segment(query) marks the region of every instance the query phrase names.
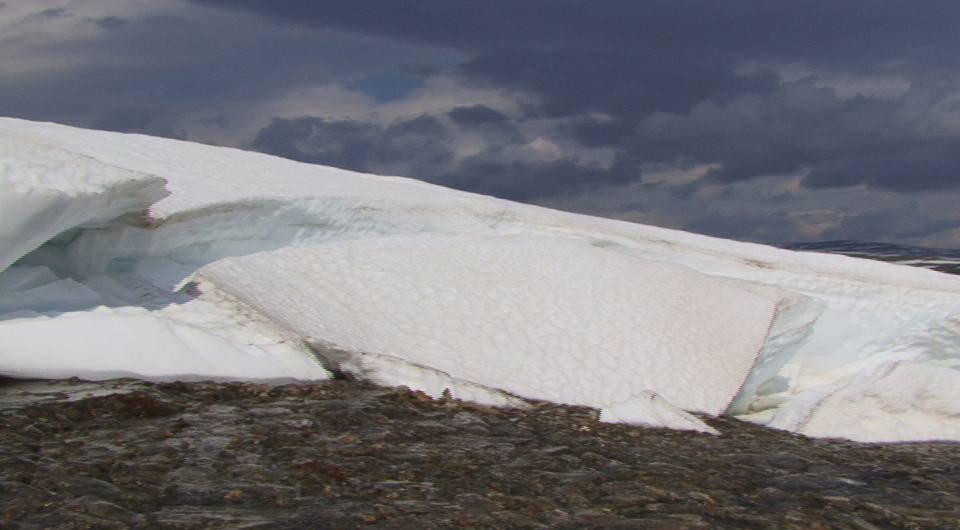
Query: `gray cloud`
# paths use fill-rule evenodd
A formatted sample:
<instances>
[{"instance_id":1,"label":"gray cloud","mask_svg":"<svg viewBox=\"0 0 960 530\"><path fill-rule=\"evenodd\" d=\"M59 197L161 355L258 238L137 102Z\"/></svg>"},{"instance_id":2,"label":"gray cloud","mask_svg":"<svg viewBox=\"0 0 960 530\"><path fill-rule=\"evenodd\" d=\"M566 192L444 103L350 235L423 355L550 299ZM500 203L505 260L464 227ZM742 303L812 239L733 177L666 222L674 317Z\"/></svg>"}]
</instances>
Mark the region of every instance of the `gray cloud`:
<instances>
[{"instance_id":1,"label":"gray cloud","mask_svg":"<svg viewBox=\"0 0 960 530\"><path fill-rule=\"evenodd\" d=\"M64 8L50 8L42 11L38 13L38 16L45 18L54 18L65 14L68 11Z\"/></svg>"},{"instance_id":2,"label":"gray cloud","mask_svg":"<svg viewBox=\"0 0 960 530\"><path fill-rule=\"evenodd\" d=\"M506 162L492 161L487 157L474 157L466 160L453 172L444 176L443 182L452 187L469 190L518 201L526 201L542 195L546 191L553 195L606 180L606 171L596 167L582 166L572 159L566 159L549 162L524 162L518 161Z\"/></svg>"},{"instance_id":3,"label":"gray cloud","mask_svg":"<svg viewBox=\"0 0 960 530\"><path fill-rule=\"evenodd\" d=\"M730 188L790 174L804 192L861 188L897 194L903 202L921 191L958 191L960 159L960 61L960 2L894 0L774 2L766 0L668 0L588 2L584 0L500 0L452 2L445 0L295 0L264 2L258 0L161 1L140 15L128 9L85 17L80 3L34 15L30 23L53 27L51 42L18 41L17 52L56 67L15 70L0 77L0 114L176 137L196 131L289 158L371 172L406 175L460 188L520 200L573 197L638 182L646 170L707 171L701 175L634 186L698 210L690 215L661 215L694 230L740 238L812 234L826 225L807 221L805 232L795 226L805 213L789 210L810 193L761 194L778 205L761 209L744 198L744 209L711 207L697 191ZM887 200L842 216L833 204L834 230L864 235L874 211L878 217L899 211ZM901 225L883 225L887 237L919 238L918 230L947 230L933 221L908 230Z\"/></svg>"},{"instance_id":4,"label":"gray cloud","mask_svg":"<svg viewBox=\"0 0 960 530\"><path fill-rule=\"evenodd\" d=\"M314 117L272 120L270 124L259 132L249 147L256 150L300 161L334 166L359 171L374 172L383 167L395 169L408 166L406 170L388 172L415 175L428 180L440 174L452 156L445 139L446 129L438 119L427 116L420 116L407 120L402 120L385 127L379 124L346 120L330 120Z\"/></svg>"},{"instance_id":5,"label":"gray cloud","mask_svg":"<svg viewBox=\"0 0 960 530\"><path fill-rule=\"evenodd\" d=\"M427 115L422 115L414 118L394 123L385 128L379 140L376 155L376 161L388 164L399 162L411 162L416 164L407 171L412 175L417 175L419 171L430 172L432 168L445 164L451 159L452 155L447 139L447 129L437 118Z\"/></svg>"},{"instance_id":6,"label":"gray cloud","mask_svg":"<svg viewBox=\"0 0 960 530\"><path fill-rule=\"evenodd\" d=\"M183 132L175 132L162 119L168 115L164 109L157 107L125 107L107 113L94 123L94 127L98 129L122 132L131 132L148 134L165 137L183 139L185 136Z\"/></svg>"},{"instance_id":7,"label":"gray cloud","mask_svg":"<svg viewBox=\"0 0 960 530\"><path fill-rule=\"evenodd\" d=\"M869 156L843 158L818 165L805 177L804 184L814 188L826 188L865 184L876 188L907 192L960 187L960 137L916 146L905 146L891 152L879 153Z\"/></svg>"},{"instance_id":8,"label":"gray cloud","mask_svg":"<svg viewBox=\"0 0 960 530\"><path fill-rule=\"evenodd\" d=\"M840 99L832 89L815 87L810 80L782 85L776 92L766 95L746 94L726 103L703 102L686 114L654 113L644 120L635 139L635 148L643 152L646 157L661 163L684 157L696 162L723 162L724 167L717 176L724 180L731 181L768 174L792 172L801 164L812 162L850 148L850 143L857 142L856 149L875 148L870 138L877 138L876 122L884 122L890 113L888 104L870 98Z\"/></svg>"},{"instance_id":9,"label":"gray cloud","mask_svg":"<svg viewBox=\"0 0 960 530\"><path fill-rule=\"evenodd\" d=\"M960 138L946 131L932 132L918 127L917 120L904 114L901 103L874 97L840 98L832 88L818 88L809 79L783 85L775 92L764 95L746 95L724 104L710 102L699 105L686 114L655 113L643 121L636 136L630 138L632 148L646 159L664 163L682 159L691 163L716 163L721 165L709 174L712 181L731 182L767 175L787 174L810 169L802 184L814 188L837 187L863 184L882 189L909 191L953 187L960 184Z\"/></svg>"},{"instance_id":10,"label":"gray cloud","mask_svg":"<svg viewBox=\"0 0 960 530\"><path fill-rule=\"evenodd\" d=\"M960 67L960 35L950 22L960 15L960 4L936 2L874 1L847 3L822 0L775 4L759 0L671 2L609 2L599 5L575 1L484 2L398 1L385 4L374 0L266 3L251 1L194 0L206 5L245 10L298 24L339 29L459 49L474 55L451 72L471 83L540 96L540 102L520 118L571 118L565 132L572 141L586 148L609 147L648 163L719 163L709 179L726 183L766 175L812 171L803 184L816 187L862 184L903 191L955 185L945 169L956 162L947 149L936 146L950 138L919 138L895 100L866 96L842 97L830 88L816 85L815 77L785 83L776 69L784 64L795 64L829 73L912 77L915 88L930 82L930 74ZM503 119L478 106L453 109L447 115L458 124ZM929 155L913 178L892 170ZM946 82L945 92L960 90L960 83ZM608 116L603 119L585 117L597 113Z\"/></svg>"},{"instance_id":11,"label":"gray cloud","mask_svg":"<svg viewBox=\"0 0 960 530\"><path fill-rule=\"evenodd\" d=\"M956 227L956 219L941 216L940 212L921 211L913 202L906 205L862 212L852 215L836 226L822 233L823 240L847 239L865 241L878 241L905 240L943 231Z\"/></svg>"},{"instance_id":12,"label":"gray cloud","mask_svg":"<svg viewBox=\"0 0 960 530\"><path fill-rule=\"evenodd\" d=\"M266 127L259 132L250 147L256 150L299 161L328 165L354 170L365 171L383 131L378 126L345 120L331 121L320 118L304 117L295 119L275 119Z\"/></svg>"},{"instance_id":13,"label":"gray cloud","mask_svg":"<svg viewBox=\"0 0 960 530\"><path fill-rule=\"evenodd\" d=\"M94 20L95 25L100 28L106 30L117 30L126 27L130 22L130 20L124 18L109 16Z\"/></svg>"},{"instance_id":14,"label":"gray cloud","mask_svg":"<svg viewBox=\"0 0 960 530\"><path fill-rule=\"evenodd\" d=\"M618 157L609 168L579 161L571 157L550 161L504 161L493 152L466 158L453 170L437 176L435 181L450 187L486 194L517 201L528 201L544 196L571 195L604 184L622 184L638 178L641 173L635 162L627 157Z\"/></svg>"},{"instance_id":15,"label":"gray cloud","mask_svg":"<svg viewBox=\"0 0 960 530\"><path fill-rule=\"evenodd\" d=\"M950 2L919 2L903 0L869 0L857 2L837 2L833 0L810 0L803 2L773 3L763 0L730 0L720 3L710 0L650 0L643 2L616 0L600 3L571 0L490 0L483 2L449 2L445 0L396 0L386 3L376 0L289 0L282 2L261 2L257 0L191 0L197 3L229 9L249 10L265 16L316 27L335 28L433 44L475 52L516 49L601 49L618 45L640 45L631 52L636 55L683 56L685 50L698 50L703 58L696 64L723 57L812 61L819 65L849 68L874 67L899 54L912 54L923 63L941 65L947 60L958 60L958 50L940 46L960 41L955 28L960 6Z\"/></svg>"},{"instance_id":16,"label":"gray cloud","mask_svg":"<svg viewBox=\"0 0 960 530\"><path fill-rule=\"evenodd\" d=\"M683 226L684 230L701 233L709 233L718 237L733 239L776 242L789 242L803 239L803 235L796 230L795 223L786 212L779 212L762 214L710 212Z\"/></svg>"},{"instance_id":17,"label":"gray cloud","mask_svg":"<svg viewBox=\"0 0 960 530\"><path fill-rule=\"evenodd\" d=\"M145 130L150 123L158 116L158 112L153 110L140 108L125 108L109 113L95 122L95 127L99 129L124 132L141 130Z\"/></svg>"},{"instance_id":18,"label":"gray cloud","mask_svg":"<svg viewBox=\"0 0 960 530\"><path fill-rule=\"evenodd\" d=\"M509 120L508 116L485 105L480 104L476 105L455 107L446 114L456 123L463 126L473 126L494 123L502 123Z\"/></svg>"},{"instance_id":19,"label":"gray cloud","mask_svg":"<svg viewBox=\"0 0 960 530\"><path fill-rule=\"evenodd\" d=\"M604 120L582 118L574 121L570 127L570 134L576 141L585 146L592 148L615 146L621 142L624 138L632 135L636 124L631 120L620 119Z\"/></svg>"},{"instance_id":20,"label":"gray cloud","mask_svg":"<svg viewBox=\"0 0 960 530\"><path fill-rule=\"evenodd\" d=\"M3 49L26 64L31 61L43 66L0 75L0 114L86 126L111 122L114 113L161 104L169 111L171 123L209 107L222 114L223 108L257 104L281 93L324 84L346 85L364 80L369 74L397 68L397 64L415 52L414 47L373 39L357 39L337 33L313 32L227 10L213 10L177 1L159 0L139 16L133 11L127 16L85 16L85 3L75 3L35 15L31 32L15 39L17 50ZM420 50L428 59L436 56L426 51ZM100 31L92 37L90 27Z\"/></svg>"},{"instance_id":21,"label":"gray cloud","mask_svg":"<svg viewBox=\"0 0 960 530\"><path fill-rule=\"evenodd\" d=\"M255 0L192 0L197 3L229 9L241 9L298 24L351 31L452 48L473 54L475 58L464 65L464 71L502 86L514 86L540 93L551 100L554 112L586 107L609 108L641 113L650 108L677 111L700 100L728 97L746 89L756 91L770 86L770 75L737 75L734 68L743 63L801 63L813 68L864 73L872 71L901 72L960 68L960 37L953 23L960 18L960 3L868 0L861 2L816 1L773 3L764 0L698 1L677 2L672 0L591 2L546 0L469 2L450 2L443 0L355 0L262 2Z\"/></svg>"},{"instance_id":22,"label":"gray cloud","mask_svg":"<svg viewBox=\"0 0 960 530\"><path fill-rule=\"evenodd\" d=\"M580 191L605 183L624 183L637 178L640 171L638 162L625 155L617 156L609 167L585 163L571 157L549 160L506 159L497 143L480 153L456 160L448 140L451 134L448 126L435 117L424 115L383 126L375 123L305 117L290 119L275 119L259 133L249 147L256 150L300 161L330 165L358 171L406 175L456 188L523 201L546 195L561 195ZM475 125L469 121L465 126L470 129ZM509 137L512 132L503 131Z\"/></svg>"}]
</instances>

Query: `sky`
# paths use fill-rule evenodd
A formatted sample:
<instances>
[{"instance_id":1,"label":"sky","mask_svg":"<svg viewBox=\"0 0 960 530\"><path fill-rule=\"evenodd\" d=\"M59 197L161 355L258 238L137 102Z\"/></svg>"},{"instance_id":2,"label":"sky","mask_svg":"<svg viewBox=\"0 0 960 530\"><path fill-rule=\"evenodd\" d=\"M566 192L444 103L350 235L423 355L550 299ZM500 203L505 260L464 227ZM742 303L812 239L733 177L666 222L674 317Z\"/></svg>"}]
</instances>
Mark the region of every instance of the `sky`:
<instances>
[{"instance_id":1,"label":"sky","mask_svg":"<svg viewBox=\"0 0 960 530\"><path fill-rule=\"evenodd\" d=\"M960 2L945 0L291 0L0 0L0 115L115 131L143 133L265 152L297 160L386 175L403 175L451 187L559 209L749 241L773 243L848 239L960 248L960 30Z\"/></svg>"}]
</instances>

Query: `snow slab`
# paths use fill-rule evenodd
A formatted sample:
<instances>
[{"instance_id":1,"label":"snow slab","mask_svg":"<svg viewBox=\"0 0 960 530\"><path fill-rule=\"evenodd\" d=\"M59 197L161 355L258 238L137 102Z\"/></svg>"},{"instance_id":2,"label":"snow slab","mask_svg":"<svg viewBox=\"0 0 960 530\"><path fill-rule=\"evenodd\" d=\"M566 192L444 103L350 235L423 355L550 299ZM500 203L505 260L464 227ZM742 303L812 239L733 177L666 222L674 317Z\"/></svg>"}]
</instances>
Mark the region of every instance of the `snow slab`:
<instances>
[{"instance_id":1,"label":"snow slab","mask_svg":"<svg viewBox=\"0 0 960 530\"><path fill-rule=\"evenodd\" d=\"M561 212L453 190L405 178L373 176L290 161L261 154L172 140L0 118L0 335L0 372L30 376L138 374L145 377L257 377L324 378L329 376L291 330L239 301L211 300L216 286L199 284L204 293L176 292L176 287L197 270L227 258L286 249L427 235L480 236L503 242L514 236L581 242L581 247L662 264L667 276L688 274L690 270L774 304L773 317L755 361L741 376L741 389L725 412L765 423L833 392L842 382L867 377L888 363L908 362L925 370L897 372L899 378L921 381L927 368L949 378L960 358L960 307L960 278L925 270L834 255L802 253L630 223ZM359 356L348 350L338 358L353 369L412 379L436 392L452 385L479 400L515 400L495 388L445 374L442 368L417 364L388 353ZM699 311L675 311L669 331L646 336L660 352L711 317ZM622 361L615 348L600 346L563 380L589 379ZM617 299L621 279L598 280L579 305L582 315L601 310L604 299ZM549 311L568 302L530 297L524 314ZM700 374L680 381L668 401L680 394L700 395ZM309 285L292 277L283 285L289 298L309 290ZM894 406L886 404L875 409L891 420L886 435L896 437ZM543 332L511 330L510 338L521 343ZM467 311L455 307L445 328L453 329ZM709 411L728 398L726 387L704 406ZM822 407L819 421L829 419L836 407ZM27 346L35 333L47 350ZM428 291L434 277L425 277L417 289ZM166 346L154 350L141 345L145 340ZM528 360L532 364L551 359L542 355ZM127 334L147 337L139 345ZM398 347L408 339L393 337ZM497 375L497 364L486 369Z\"/></svg>"},{"instance_id":2,"label":"snow slab","mask_svg":"<svg viewBox=\"0 0 960 530\"><path fill-rule=\"evenodd\" d=\"M220 260L199 270L193 279L209 282L296 333L322 354L324 350L396 357L412 365L429 367L453 377L522 397L601 408L648 389L683 409L715 415L722 413L736 395L764 345L778 302L775 290L765 296L684 267L626 256L573 240L523 236L421 235L367 239L291 248ZM368 373L363 375L384 384L423 387L418 381L389 380L386 373Z\"/></svg>"}]
</instances>

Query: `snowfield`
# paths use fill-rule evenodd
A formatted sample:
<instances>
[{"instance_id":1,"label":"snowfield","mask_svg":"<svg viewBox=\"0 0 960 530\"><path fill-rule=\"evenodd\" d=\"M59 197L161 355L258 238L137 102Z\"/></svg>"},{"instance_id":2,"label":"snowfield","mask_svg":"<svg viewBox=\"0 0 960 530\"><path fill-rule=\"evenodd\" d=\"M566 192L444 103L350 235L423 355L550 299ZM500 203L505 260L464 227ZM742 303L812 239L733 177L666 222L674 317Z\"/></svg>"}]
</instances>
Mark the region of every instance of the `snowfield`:
<instances>
[{"instance_id":1,"label":"snowfield","mask_svg":"<svg viewBox=\"0 0 960 530\"><path fill-rule=\"evenodd\" d=\"M556 211L452 190L405 178L366 175L248 152L159 138L79 129L59 125L0 118L0 374L18 377L292 380L319 380L339 371L387 384L491 404L521 405L525 397L598 408L602 419L710 432L711 428L691 413L729 415L809 435L869 441L960 440L960 277L909 267L832 255L804 253Z\"/></svg>"}]
</instances>

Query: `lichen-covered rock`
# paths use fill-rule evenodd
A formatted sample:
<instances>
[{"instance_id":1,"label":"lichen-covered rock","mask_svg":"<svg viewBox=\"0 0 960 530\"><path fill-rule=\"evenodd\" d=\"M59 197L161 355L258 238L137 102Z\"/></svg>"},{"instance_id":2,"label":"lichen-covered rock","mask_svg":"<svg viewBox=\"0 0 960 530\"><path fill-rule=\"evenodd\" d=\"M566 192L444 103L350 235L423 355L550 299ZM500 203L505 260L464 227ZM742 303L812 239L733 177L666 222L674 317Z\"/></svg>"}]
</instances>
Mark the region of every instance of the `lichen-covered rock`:
<instances>
[{"instance_id":1,"label":"lichen-covered rock","mask_svg":"<svg viewBox=\"0 0 960 530\"><path fill-rule=\"evenodd\" d=\"M451 399L432 399L421 392L341 380L307 385L270 386L247 383L153 383L119 380L94 383L66 381L4 383L0 390L0 529L66 528L195 529L220 528L293 529L322 527L331 529L560 528L705 530L855 528L942 530L960 528L960 447L956 442L877 445L809 438L730 419L704 418L720 436L599 422L596 410L536 402L525 408L497 408Z\"/></svg>"}]
</instances>

